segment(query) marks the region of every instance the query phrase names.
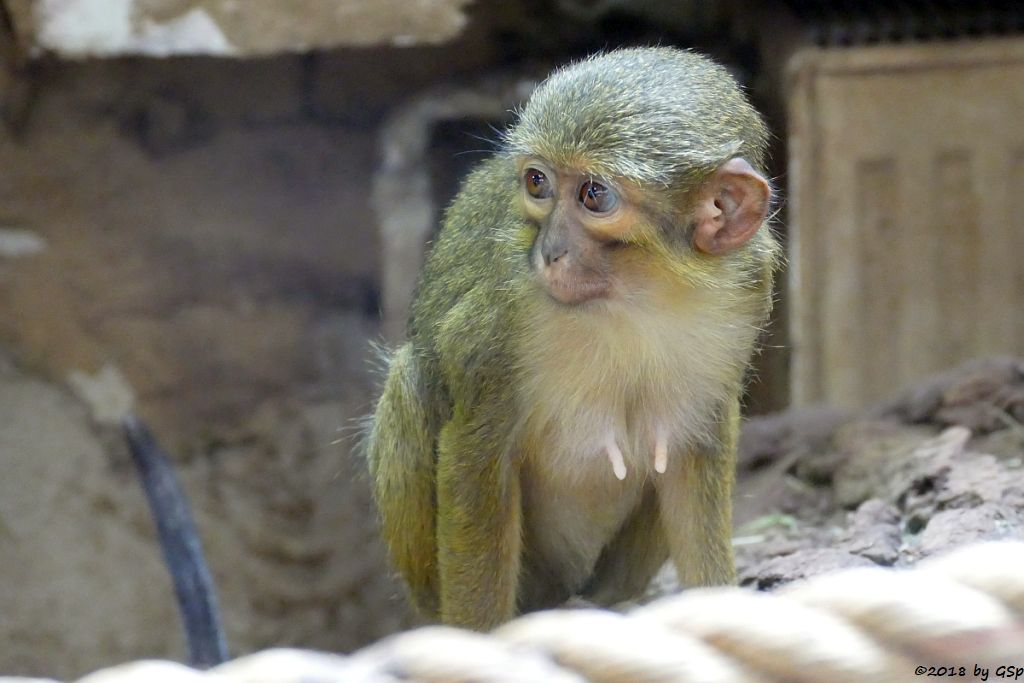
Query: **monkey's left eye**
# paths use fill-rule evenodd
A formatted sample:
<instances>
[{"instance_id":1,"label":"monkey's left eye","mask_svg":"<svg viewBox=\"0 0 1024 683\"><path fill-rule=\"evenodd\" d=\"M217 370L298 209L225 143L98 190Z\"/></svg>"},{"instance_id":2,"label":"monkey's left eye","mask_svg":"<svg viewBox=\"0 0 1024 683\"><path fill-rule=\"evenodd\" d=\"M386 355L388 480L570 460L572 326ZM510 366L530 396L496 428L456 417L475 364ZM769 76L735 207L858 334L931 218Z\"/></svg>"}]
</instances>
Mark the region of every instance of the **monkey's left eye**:
<instances>
[{"instance_id":1,"label":"monkey's left eye","mask_svg":"<svg viewBox=\"0 0 1024 683\"><path fill-rule=\"evenodd\" d=\"M592 181L587 181L581 186L579 194L579 200L586 209L594 213L606 213L615 208L618 203L618 199L617 195L614 191L599 183Z\"/></svg>"},{"instance_id":2,"label":"monkey's left eye","mask_svg":"<svg viewBox=\"0 0 1024 683\"><path fill-rule=\"evenodd\" d=\"M550 183L544 173L537 169L531 167L524 170L524 180L527 191L531 196L537 199L543 199L551 197L553 193Z\"/></svg>"}]
</instances>

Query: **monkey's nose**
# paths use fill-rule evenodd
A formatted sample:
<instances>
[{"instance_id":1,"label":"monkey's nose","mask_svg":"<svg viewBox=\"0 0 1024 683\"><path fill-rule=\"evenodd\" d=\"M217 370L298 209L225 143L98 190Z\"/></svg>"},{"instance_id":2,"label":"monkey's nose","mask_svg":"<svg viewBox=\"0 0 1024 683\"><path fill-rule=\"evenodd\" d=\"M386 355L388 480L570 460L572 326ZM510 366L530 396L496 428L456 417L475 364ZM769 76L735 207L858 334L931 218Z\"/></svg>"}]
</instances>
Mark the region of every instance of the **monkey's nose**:
<instances>
[{"instance_id":1,"label":"monkey's nose","mask_svg":"<svg viewBox=\"0 0 1024 683\"><path fill-rule=\"evenodd\" d=\"M543 249L543 255L544 261L546 266L550 266L558 261L567 255L568 251L567 247L562 246L554 249Z\"/></svg>"}]
</instances>

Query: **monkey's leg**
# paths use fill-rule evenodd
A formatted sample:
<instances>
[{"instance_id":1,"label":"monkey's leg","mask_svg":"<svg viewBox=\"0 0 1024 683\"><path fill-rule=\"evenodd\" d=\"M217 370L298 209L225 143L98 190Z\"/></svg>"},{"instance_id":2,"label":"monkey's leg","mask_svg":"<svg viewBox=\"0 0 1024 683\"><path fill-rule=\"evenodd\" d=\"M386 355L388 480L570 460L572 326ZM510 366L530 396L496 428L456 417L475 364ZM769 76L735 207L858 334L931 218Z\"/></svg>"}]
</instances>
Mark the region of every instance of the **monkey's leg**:
<instances>
[{"instance_id":1,"label":"monkey's leg","mask_svg":"<svg viewBox=\"0 0 1024 683\"><path fill-rule=\"evenodd\" d=\"M393 561L405 579L414 605L427 618L437 618L439 612L437 580L435 523L436 507L434 487L435 473L433 441L418 385L419 376L411 345L406 344L397 351L390 363L389 372L376 412L368 443L369 467L382 526L382 534L389 547Z\"/></svg>"},{"instance_id":2,"label":"monkey's leg","mask_svg":"<svg viewBox=\"0 0 1024 683\"><path fill-rule=\"evenodd\" d=\"M442 621L447 624L485 630L511 619L516 613L516 601L521 559L521 507L518 475L512 463L497 447L504 440L495 437L490 428L494 423L474 421L457 408L454 418L442 429L439 441L437 492L438 500L438 535Z\"/></svg>"},{"instance_id":3,"label":"monkey's leg","mask_svg":"<svg viewBox=\"0 0 1024 683\"><path fill-rule=\"evenodd\" d=\"M732 550L732 495L735 472L735 454L739 417L738 401L726 409L716 447L681 453L669 458L668 471L655 477L663 523L672 559L677 569L680 583L687 587L731 584L735 582L735 569Z\"/></svg>"},{"instance_id":4,"label":"monkey's leg","mask_svg":"<svg viewBox=\"0 0 1024 683\"><path fill-rule=\"evenodd\" d=\"M651 579L668 558L669 554L665 534L660 521L657 497L652 486L646 491L640 503L614 538L603 551L595 568L593 577L583 592L583 596L598 604L609 605L638 596L645 590Z\"/></svg>"}]
</instances>

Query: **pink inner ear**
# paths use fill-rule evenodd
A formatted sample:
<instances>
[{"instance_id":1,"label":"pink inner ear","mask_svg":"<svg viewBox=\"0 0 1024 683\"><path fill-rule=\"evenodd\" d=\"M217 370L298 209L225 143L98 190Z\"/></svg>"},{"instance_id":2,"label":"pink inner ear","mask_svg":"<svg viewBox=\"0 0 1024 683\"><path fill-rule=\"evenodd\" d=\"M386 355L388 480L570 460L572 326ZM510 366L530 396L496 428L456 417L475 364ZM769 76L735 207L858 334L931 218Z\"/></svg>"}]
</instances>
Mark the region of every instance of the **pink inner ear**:
<instances>
[{"instance_id":1,"label":"pink inner ear","mask_svg":"<svg viewBox=\"0 0 1024 683\"><path fill-rule=\"evenodd\" d=\"M770 184L746 160L736 157L722 164L702 189L695 214L696 224L694 243L699 250L712 255L724 254L742 245L752 237L763 223L767 215L771 196Z\"/></svg>"}]
</instances>

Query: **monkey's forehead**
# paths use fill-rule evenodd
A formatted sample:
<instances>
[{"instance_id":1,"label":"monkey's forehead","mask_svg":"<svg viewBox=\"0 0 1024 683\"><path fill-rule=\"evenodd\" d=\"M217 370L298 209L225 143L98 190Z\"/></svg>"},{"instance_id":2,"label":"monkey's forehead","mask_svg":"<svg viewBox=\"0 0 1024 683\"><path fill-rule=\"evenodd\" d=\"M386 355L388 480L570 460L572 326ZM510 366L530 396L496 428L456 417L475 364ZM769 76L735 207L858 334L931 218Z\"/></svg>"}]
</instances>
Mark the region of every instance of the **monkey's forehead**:
<instances>
[{"instance_id":1,"label":"monkey's forehead","mask_svg":"<svg viewBox=\"0 0 1024 683\"><path fill-rule=\"evenodd\" d=\"M557 70L537 88L506 136L507 149L513 153L538 155L557 165L577 166L585 159L590 171L604 175L629 177L639 182L671 183L681 176L700 174L737 155L746 156L756 166L761 166L768 135L762 120L727 71L709 59L688 51L669 48L636 48L600 54Z\"/></svg>"}]
</instances>

